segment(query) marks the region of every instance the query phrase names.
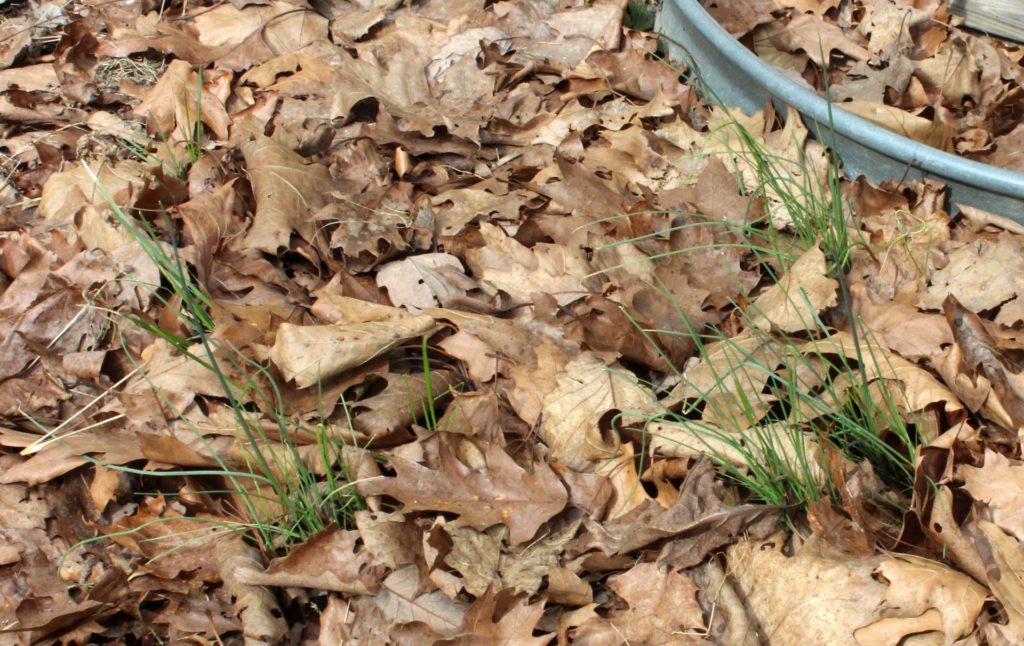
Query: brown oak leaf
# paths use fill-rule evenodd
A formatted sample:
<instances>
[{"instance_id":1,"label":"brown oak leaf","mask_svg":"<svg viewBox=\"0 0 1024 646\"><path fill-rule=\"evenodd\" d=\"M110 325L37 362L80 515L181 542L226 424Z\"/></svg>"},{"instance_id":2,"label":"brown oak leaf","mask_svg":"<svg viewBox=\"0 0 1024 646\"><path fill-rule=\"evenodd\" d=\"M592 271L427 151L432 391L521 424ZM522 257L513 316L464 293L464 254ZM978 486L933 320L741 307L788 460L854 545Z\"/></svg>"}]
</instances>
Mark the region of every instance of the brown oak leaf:
<instances>
[{"instance_id":1,"label":"brown oak leaf","mask_svg":"<svg viewBox=\"0 0 1024 646\"><path fill-rule=\"evenodd\" d=\"M455 513L459 515L458 523L482 530L500 523L506 524L510 531L510 542L516 544L531 540L541 525L564 508L568 500L567 491L547 463L538 462L533 465L532 473L517 464L502 448L492 445L487 448L485 455L487 466L485 470L474 470L462 463L449 450L441 449L441 468L436 471L397 456L391 458L397 474L392 478L376 479L361 483L358 488L363 495L388 494L404 503L407 511L425 510Z\"/></svg>"}]
</instances>

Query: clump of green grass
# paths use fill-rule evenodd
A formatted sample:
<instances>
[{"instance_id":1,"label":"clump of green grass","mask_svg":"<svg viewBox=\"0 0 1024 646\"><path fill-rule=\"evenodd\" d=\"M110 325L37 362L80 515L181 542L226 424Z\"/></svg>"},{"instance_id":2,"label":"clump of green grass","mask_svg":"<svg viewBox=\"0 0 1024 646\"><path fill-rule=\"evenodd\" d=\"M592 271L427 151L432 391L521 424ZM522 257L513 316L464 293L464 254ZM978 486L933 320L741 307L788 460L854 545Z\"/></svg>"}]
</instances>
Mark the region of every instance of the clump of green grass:
<instances>
[{"instance_id":1,"label":"clump of green grass","mask_svg":"<svg viewBox=\"0 0 1024 646\"><path fill-rule=\"evenodd\" d=\"M117 220L159 269L163 284L145 286L158 301L178 315L184 334L171 332L144 317L130 313L111 312L171 345L175 350L215 376L235 423L235 436L241 457L230 460L222 456L182 411L176 411L182 424L193 432L215 467L200 469L143 470L109 463L102 466L144 478L214 478L223 481L223 487L193 493L223 498L238 517L237 521L209 521L219 530L243 533L271 552L303 541L334 524L345 525L363 503L347 473L343 439L323 421L309 425L287 414L283 395L268 366L246 355L217 334L217 304L197 281L179 254L172 221L164 214L171 237L165 242L152 224L127 215L93 174L96 188L108 203ZM48 431L37 443L41 446L57 441L77 431L59 428ZM148 381L143 365L126 350L137 374ZM150 381L166 409L174 411L174 403ZM271 434L260 421L261 416L274 424ZM342 399L345 416L349 410Z\"/></svg>"},{"instance_id":2,"label":"clump of green grass","mask_svg":"<svg viewBox=\"0 0 1024 646\"><path fill-rule=\"evenodd\" d=\"M683 394L678 409L649 421L650 442L668 454L706 455L717 463L725 475L758 500L773 505L802 508L812 501L836 496L828 455L836 451L852 462L868 461L881 478L902 493L908 491L913 479L916 438L899 405L905 400L899 385L881 376L894 374L886 356L872 344L859 344L851 357L851 345L841 335L820 326L809 326L810 340L781 336L754 327L733 339L713 334L697 334L699 364L682 373L675 391Z\"/></svg>"},{"instance_id":3,"label":"clump of green grass","mask_svg":"<svg viewBox=\"0 0 1024 646\"><path fill-rule=\"evenodd\" d=\"M918 441L911 415L901 407L906 400L901 383L883 376L893 374L888 353L872 341L853 312L846 277L855 248L862 244L853 225L853 212L841 193L841 171L833 149L823 148L824 172L808 157L784 158L770 151L731 115L716 129L731 145L723 153L738 175L744 168L755 181L745 189L765 201L767 217L763 221L742 223L714 222L692 213L678 227L715 227L717 241L709 246L746 248L772 282L781 277L801 251L819 245L827 260L827 275L838 281L839 303L831 322L843 326L841 331L822 321L800 292L787 295L795 309L808 313L803 332L784 335L767 327L752 308L736 310L744 332L731 338L711 329L694 329L666 285L650 285L675 307L686 328L683 332L639 330L656 346L654 335L685 334L696 343L696 365L675 370L673 393L684 394L666 401L672 409L647 423L647 441L668 454L706 456L716 462L722 473L755 500L797 510L816 500L838 497L832 478L835 454L852 463L866 462L899 496L910 490ZM784 213L785 226L774 226L771 218ZM669 253L686 253L692 249L677 249Z\"/></svg>"}]
</instances>

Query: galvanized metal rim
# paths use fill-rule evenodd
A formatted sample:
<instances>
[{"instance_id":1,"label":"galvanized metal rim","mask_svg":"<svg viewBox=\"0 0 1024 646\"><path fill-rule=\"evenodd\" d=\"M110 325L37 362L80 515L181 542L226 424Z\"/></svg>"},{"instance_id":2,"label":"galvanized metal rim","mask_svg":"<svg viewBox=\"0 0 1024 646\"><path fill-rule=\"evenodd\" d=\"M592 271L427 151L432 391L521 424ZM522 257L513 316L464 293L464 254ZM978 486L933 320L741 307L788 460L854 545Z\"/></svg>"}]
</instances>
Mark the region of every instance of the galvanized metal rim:
<instances>
[{"instance_id":1,"label":"galvanized metal rim","mask_svg":"<svg viewBox=\"0 0 1024 646\"><path fill-rule=\"evenodd\" d=\"M891 158L905 162L909 166L918 168L938 179L947 178L1004 196L1024 200L1024 174L957 156L931 147L886 129L843 109L841 103L831 104L812 90L796 83L762 60L738 41L704 10L697 0L665 0L676 6L717 52L721 56L749 71L761 88L774 97L790 105L807 117L821 124L830 124L837 134L852 139ZM1019 219L1023 214L1003 214Z\"/></svg>"}]
</instances>

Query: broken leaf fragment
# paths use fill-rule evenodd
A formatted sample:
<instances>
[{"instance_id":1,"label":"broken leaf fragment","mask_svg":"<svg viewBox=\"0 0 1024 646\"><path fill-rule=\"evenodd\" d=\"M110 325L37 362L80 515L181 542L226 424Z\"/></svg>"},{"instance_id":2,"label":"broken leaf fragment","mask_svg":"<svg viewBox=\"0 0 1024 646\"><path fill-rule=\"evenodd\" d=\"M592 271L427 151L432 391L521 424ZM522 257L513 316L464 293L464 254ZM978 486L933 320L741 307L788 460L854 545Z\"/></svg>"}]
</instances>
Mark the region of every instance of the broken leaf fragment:
<instances>
[{"instance_id":1,"label":"broken leaf fragment","mask_svg":"<svg viewBox=\"0 0 1024 646\"><path fill-rule=\"evenodd\" d=\"M433 333L439 327L431 316L422 315L390 321L375 321L345 325L297 325L283 322L278 330L275 342L270 351L270 357L287 379L292 380L301 388L309 387L323 380L360 365L394 348L403 342Z\"/></svg>"}]
</instances>

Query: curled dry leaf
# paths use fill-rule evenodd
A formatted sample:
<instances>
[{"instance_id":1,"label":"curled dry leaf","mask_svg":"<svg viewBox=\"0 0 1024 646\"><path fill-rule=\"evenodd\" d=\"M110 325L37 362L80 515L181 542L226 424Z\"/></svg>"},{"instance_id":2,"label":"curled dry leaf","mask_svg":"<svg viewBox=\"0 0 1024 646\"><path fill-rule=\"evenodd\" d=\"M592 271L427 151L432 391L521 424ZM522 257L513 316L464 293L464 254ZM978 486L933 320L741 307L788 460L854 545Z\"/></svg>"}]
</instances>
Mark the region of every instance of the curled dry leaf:
<instances>
[{"instance_id":1,"label":"curled dry leaf","mask_svg":"<svg viewBox=\"0 0 1024 646\"><path fill-rule=\"evenodd\" d=\"M274 644L287 633L287 626L274 595L263 586L244 583L239 577L240 572L259 569L263 566L258 551L245 543L240 536L232 536L218 543L216 556L226 593L235 600L235 606L241 619L247 644Z\"/></svg>"},{"instance_id":2,"label":"curled dry leaf","mask_svg":"<svg viewBox=\"0 0 1024 646\"><path fill-rule=\"evenodd\" d=\"M618 455L601 461L596 470L597 474L605 476L612 490L605 519L610 520L621 516L638 507L650 499L641 483L636 468L636 457L632 442L625 442L618 447Z\"/></svg>"},{"instance_id":3,"label":"curled dry leaf","mask_svg":"<svg viewBox=\"0 0 1024 646\"><path fill-rule=\"evenodd\" d=\"M261 63L260 59L298 50L327 36L327 20L322 16L302 6L287 2L274 0L245 5L232 3L216 5L198 14L194 19L199 42L210 48L237 48L257 34L263 51L253 48L247 52L250 64Z\"/></svg>"},{"instance_id":4,"label":"curled dry leaf","mask_svg":"<svg viewBox=\"0 0 1024 646\"><path fill-rule=\"evenodd\" d=\"M391 321L377 321L344 325L320 325L306 326L284 323L279 327L274 345L270 351L270 357L287 379L294 380L300 388L306 388L320 381L362 364L390 350L404 341L433 333L437 328L437 323L431 316L422 315Z\"/></svg>"},{"instance_id":5,"label":"curled dry leaf","mask_svg":"<svg viewBox=\"0 0 1024 646\"><path fill-rule=\"evenodd\" d=\"M849 287L855 310L864 322L879 339L893 351L911 361L936 357L942 353L943 347L953 343L953 336L949 325L941 314L924 312L913 306L899 303L873 303L863 282L856 282Z\"/></svg>"}]
</instances>

